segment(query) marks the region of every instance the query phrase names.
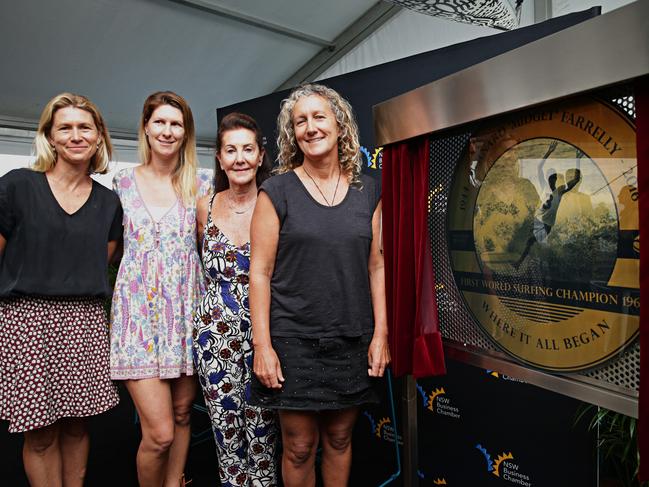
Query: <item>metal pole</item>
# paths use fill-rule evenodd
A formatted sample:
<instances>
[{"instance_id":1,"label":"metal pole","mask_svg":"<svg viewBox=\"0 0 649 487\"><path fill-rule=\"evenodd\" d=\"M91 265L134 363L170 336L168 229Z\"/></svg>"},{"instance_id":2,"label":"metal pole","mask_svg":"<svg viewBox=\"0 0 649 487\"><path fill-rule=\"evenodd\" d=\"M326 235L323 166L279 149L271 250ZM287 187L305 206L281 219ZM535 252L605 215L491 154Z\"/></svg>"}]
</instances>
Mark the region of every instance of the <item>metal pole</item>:
<instances>
[{"instance_id":1,"label":"metal pole","mask_svg":"<svg viewBox=\"0 0 649 487\"><path fill-rule=\"evenodd\" d=\"M552 18L552 0L534 0L534 23L539 23Z\"/></svg>"},{"instance_id":2,"label":"metal pole","mask_svg":"<svg viewBox=\"0 0 649 487\"><path fill-rule=\"evenodd\" d=\"M419 485L418 466L418 449L417 426L417 406L418 402L416 385L416 381L412 375L407 375L405 379L405 386L403 390L403 417L404 445L403 449L404 455L404 468L403 472L404 482L403 486L412 487L416 487Z\"/></svg>"}]
</instances>

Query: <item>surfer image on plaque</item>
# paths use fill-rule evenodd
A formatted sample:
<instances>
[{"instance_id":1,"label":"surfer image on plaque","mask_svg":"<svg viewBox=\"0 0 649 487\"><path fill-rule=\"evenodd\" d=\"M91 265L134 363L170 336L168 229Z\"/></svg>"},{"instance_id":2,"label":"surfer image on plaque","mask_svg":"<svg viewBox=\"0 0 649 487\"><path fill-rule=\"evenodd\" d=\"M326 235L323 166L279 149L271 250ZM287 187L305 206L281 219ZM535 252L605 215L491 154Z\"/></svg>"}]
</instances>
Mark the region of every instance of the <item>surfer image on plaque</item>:
<instances>
[{"instance_id":1,"label":"surfer image on plaque","mask_svg":"<svg viewBox=\"0 0 649 487\"><path fill-rule=\"evenodd\" d=\"M578 151L576 168L568 170L565 175L571 173L571 177L566 184L563 184L564 176L557 173L555 169L549 169L547 177L548 192L546 188L546 197L535 213L533 225L533 235L529 237L524 250L519 259L514 263L514 267L518 269L527 256L532 246L537 242L542 244L546 243L549 234L556 221L560 205L564 195L569 191L574 188L581 179L581 172L579 168L579 163L584 152ZM554 151L559 143L553 139L538 168L538 179L542 184L545 180L544 173L544 166L548 158Z\"/></svg>"},{"instance_id":2,"label":"surfer image on plaque","mask_svg":"<svg viewBox=\"0 0 649 487\"><path fill-rule=\"evenodd\" d=\"M580 149L566 142L550 138L538 138L524 141L510 148L494 161L479 187L474 216L474 232L475 246L482 266L497 274L515 276L526 275L542 281L605 281L615 263L617 243L616 212L614 197L596 164Z\"/></svg>"}]
</instances>

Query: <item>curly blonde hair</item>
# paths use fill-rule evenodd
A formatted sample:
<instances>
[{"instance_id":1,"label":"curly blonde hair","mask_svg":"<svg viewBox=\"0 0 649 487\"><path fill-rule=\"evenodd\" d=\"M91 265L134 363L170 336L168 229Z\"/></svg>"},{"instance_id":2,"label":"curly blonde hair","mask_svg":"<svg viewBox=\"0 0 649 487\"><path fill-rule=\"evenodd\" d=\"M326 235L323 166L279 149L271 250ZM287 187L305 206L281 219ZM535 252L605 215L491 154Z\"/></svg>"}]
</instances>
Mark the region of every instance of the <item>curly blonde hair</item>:
<instances>
[{"instance_id":1,"label":"curly blonde hair","mask_svg":"<svg viewBox=\"0 0 649 487\"><path fill-rule=\"evenodd\" d=\"M319 96L327 100L335 116L339 130L338 143L338 154L341 170L349 176L349 184L360 184L361 162L359 135L358 127L350 103L334 90L321 84L304 84L294 89L287 98L283 100L277 122L278 132L277 144L279 149L277 159L279 167L275 170L279 174L288 172L303 164L304 155L297 143L293 123L292 114L294 106L300 98L313 95Z\"/></svg>"},{"instance_id":2,"label":"curly blonde hair","mask_svg":"<svg viewBox=\"0 0 649 487\"><path fill-rule=\"evenodd\" d=\"M110 160L112 156L112 145L109 133L103 118L97 107L85 96L65 92L57 95L49 101L42 112L34 141L36 160L32 168L39 172L45 172L54 167L58 156L48 140L50 136L56 112L62 108L71 107L86 111L91 114L100 137L98 141L98 149L92 157L88 169L89 174L104 174L108 172Z\"/></svg>"}]
</instances>

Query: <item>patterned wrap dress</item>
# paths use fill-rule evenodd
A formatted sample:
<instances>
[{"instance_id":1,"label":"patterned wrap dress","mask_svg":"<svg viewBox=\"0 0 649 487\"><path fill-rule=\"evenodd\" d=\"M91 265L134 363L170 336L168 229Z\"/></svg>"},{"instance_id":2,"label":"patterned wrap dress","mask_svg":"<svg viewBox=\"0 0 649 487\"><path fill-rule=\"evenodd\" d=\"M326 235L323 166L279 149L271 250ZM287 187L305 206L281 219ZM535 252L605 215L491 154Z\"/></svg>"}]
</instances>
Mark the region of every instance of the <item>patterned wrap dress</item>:
<instances>
[{"instance_id":1,"label":"patterned wrap dress","mask_svg":"<svg viewBox=\"0 0 649 487\"><path fill-rule=\"evenodd\" d=\"M192 333L193 311L205 288L196 242L196 204L185 207L180 199L157 221L152 217L138 189L133 167L118 172L113 181L113 186L121 200L124 211L124 252L116 280L112 302L111 325L111 379L118 380L153 378L170 379L193 374L192 351ZM210 186L210 172L198 170L199 197L207 193Z\"/></svg>"},{"instance_id":2,"label":"patterned wrap dress","mask_svg":"<svg viewBox=\"0 0 649 487\"><path fill-rule=\"evenodd\" d=\"M239 486L276 486L276 446L277 430L275 413L267 409L248 405L252 367L252 351L251 328L248 298L249 283L250 243L236 247L211 220L213 195L209 205L207 224L202 245L202 256L208 287L195 315L194 342L195 361L206 404L208 408L214 433L219 463L219 475L222 487Z\"/></svg>"}]
</instances>

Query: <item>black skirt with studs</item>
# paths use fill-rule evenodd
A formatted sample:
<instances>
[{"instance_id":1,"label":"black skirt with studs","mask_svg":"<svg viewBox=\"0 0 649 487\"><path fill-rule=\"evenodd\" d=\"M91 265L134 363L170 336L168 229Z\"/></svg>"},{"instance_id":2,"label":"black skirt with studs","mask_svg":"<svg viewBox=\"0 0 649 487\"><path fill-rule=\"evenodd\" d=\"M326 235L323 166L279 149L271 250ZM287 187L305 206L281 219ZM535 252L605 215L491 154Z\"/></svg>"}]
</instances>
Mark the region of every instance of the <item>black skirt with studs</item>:
<instances>
[{"instance_id":1,"label":"black skirt with studs","mask_svg":"<svg viewBox=\"0 0 649 487\"><path fill-rule=\"evenodd\" d=\"M253 374L250 403L273 409L308 410L338 410L370 403L379 403L379 398L375 389L377 380L368 376L368 348L373 335L363 335L358 337L305 338L287 337L272 337L272 345L279 358L283 375L285 380L281 389L269 389L264 387Z\"/></svg>"}]
</instances>

